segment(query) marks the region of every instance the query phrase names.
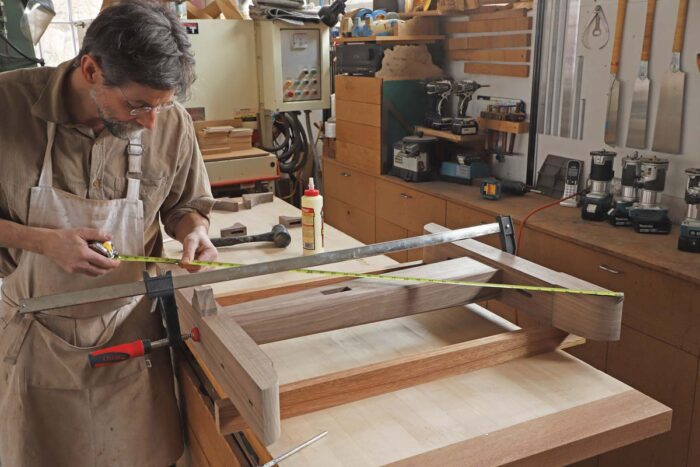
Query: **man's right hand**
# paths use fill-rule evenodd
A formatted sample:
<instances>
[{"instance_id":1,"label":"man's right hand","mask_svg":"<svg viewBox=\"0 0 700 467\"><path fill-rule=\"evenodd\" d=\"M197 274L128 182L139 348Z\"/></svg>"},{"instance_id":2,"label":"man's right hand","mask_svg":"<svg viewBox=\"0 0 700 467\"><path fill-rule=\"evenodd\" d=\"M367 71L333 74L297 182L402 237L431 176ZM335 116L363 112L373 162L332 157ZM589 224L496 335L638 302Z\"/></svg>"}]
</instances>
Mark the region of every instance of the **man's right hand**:
<instances>
[{"instance_id":1,"label":"man's right hand","mask_svg":"<svg viewBox=\"0 0 700 467\"><path fill-rule=\"evenodd\" d=\"M106 258L88 247L88 242L95 241L103 242L111 239L111 235L104 231L96 229L80 228L76 229L59 229L45 230L41 245L41 254L49 257L66 272L84 274L93 277L101 276L119 266L120 262L117 260Z\"/></svg>"}]
</instances>

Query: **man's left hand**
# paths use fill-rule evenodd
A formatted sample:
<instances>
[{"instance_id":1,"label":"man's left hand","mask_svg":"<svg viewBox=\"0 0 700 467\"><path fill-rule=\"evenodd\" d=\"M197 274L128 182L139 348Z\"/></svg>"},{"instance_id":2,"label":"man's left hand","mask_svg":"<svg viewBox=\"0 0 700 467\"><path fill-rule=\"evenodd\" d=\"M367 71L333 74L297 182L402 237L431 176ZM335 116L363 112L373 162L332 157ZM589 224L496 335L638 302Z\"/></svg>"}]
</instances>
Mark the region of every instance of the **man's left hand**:
<instances>
[{"instance_id":1,"label":"man's left hand","mask_svg":"<svg viewBox=\"0 0 700 467\"><path fill-rule=\"evenodd\" d=\"M201 226L197 226L182 240L183 248L183 254L181 259L180 266L191 272L196 272L201 270L203 266L199 266L190 264L192 260L203 261L215 261L219 258L217 250L211 242L208 236L206 227Z\"/></svg>"}]
</instances>

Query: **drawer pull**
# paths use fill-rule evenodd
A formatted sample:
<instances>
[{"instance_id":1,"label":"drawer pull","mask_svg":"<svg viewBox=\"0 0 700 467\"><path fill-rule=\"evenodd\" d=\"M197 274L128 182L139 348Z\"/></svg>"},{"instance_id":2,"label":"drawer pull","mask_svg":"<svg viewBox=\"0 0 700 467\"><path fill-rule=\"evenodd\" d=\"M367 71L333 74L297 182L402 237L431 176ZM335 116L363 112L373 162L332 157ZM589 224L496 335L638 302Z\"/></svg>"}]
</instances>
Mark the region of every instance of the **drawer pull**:
<instances>
[{"instance_id":1,"label":"drawer pull","mask_svg":"<svg viewBox=\"0 0 700 467\"><path fill-rule=\"evenodd\" d=\"M410 199L414 198L412 196L405 193L400 193L401 198L404 199Z\"/></svg>"},{"instance_id":2,"label":"drawer pull","mask_svg":"<svg viewBox=\"0 0 700 467\"><path fill-rule=\"evenodd\" d=\"M617 275L623 274L623 272L612 268L606 265L601 264L600 266L599 264L599 269L603 270L610 273Z\"/></svg>"},{"instance_id":3,"label":"drawer pull","mask_svg":"<svg viewBox=\"0 0 700 467\"><path fill-rule=\"evenodd\" d=\"M345 177L350 177L351 175L351 174L346 172L342 172L341 171L340 176Z\"/></svg>"}]
</instances>

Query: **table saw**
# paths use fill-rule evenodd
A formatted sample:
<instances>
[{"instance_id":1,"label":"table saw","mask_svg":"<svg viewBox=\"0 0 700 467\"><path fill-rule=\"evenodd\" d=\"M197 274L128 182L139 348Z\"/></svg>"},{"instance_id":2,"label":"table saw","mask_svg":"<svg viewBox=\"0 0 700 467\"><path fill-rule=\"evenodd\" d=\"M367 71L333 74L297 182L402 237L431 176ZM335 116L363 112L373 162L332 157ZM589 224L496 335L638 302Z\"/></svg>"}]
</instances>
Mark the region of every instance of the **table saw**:
<instances>
[{"instance_id":1,"label":"table saw","mask_svg":"<svg viewBox=\"0 0 700 467\"><path fill-rule=\"evenodd\" d=\"M284 461L283 466L463 465L566 465L670 430L671 409L560 350L583 342L581 335L603 340L615 340L622 304L533 292L480 290L434 284L399 284L373 279L350 279L296 273L291 271L178 291L178 303L184 327L197 323L204 331L201 343L187 341L188 351L178 357L178 375L187 426L190 465L260 465L326 430L329 435ZM485 281L600 289L593 285L515 257L472 239L424 249L424 261L402 266L384 255L323 266L318 269L479 279ZM297 209L278 199L235 213L213 212L211 233L237 221L247 226L249 233L269 231L281 215L298 216ZM301 229L291 229L292 243L286 250L251 244L220 249L221 261L251 264L301 255ZM502 302L528 312L531 318L522 328L493 313ZM359 242L326 225L326 250L361 246ZM165 243L165 255L178 258L182 252L178 242ZM447 230L431 223L426 232Z\"/></svg>"}]
</instances>

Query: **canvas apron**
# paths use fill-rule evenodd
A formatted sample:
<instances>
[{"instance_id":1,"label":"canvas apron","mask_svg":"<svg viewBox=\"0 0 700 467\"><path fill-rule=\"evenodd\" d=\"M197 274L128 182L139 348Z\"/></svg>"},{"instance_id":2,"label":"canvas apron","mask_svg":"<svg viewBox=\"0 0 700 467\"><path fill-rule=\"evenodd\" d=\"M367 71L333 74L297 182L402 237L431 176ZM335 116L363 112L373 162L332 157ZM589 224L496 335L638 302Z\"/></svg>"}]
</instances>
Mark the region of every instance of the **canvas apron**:
<instances>
[{"instance_id":1,"label":"canvas apron","mask_svg":"<svg viewBox=\"0 0 700 467\"><path fill-rule=\"evenodd\" d=\"M140 280L143 267L138 263L125 263L99 278L67 273L47 257L24 250L16 270L3 280L0 308L0 467L61 466L164 466L175 463L182 450L182 440L168 350L151 353L149 369L145 358L137 358L116 365L95 369L89 368L87 354L94 349L142 338L156 338L164 334L159 313L152 313L152 301L141 297L69 307L33 314L16 313L20 299ZM52 149L56 126L50 122L47 129L48 139L39 185L31 190L27 225L54 229L84 227L101 229L112 233L114 242L123 253L143 255L143 205L139 197L141 152L140 139L130 141L127 150L129 158L127 198L111 200L87 199L53 188Z\"/></svg>"}]
</instances>

